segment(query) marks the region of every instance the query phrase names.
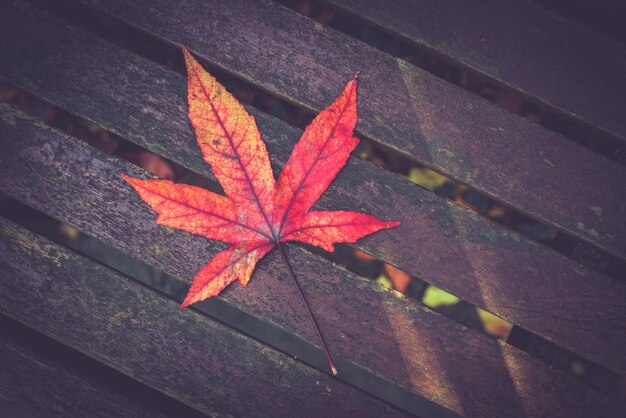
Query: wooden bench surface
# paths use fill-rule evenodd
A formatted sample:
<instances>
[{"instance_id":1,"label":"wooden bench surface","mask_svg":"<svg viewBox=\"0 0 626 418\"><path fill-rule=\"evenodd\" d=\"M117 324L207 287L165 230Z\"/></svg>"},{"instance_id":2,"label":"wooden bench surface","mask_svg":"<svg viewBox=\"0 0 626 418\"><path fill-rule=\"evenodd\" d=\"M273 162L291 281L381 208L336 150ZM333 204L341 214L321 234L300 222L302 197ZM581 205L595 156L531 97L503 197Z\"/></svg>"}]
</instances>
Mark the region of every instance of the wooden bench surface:
<instances>
[{"instance_id":1,"label":"wooden bench surface","mask_svg":"<svg viewBox=\"0 0 626 418\"><path fill-rule=\"evenodd\" d=\"M204 413L252 414L257 401L264 413L279 414L266 399L280 400L284 410L315 410L328 401L335 407L381 414L409 413L476 415L536 415L560 409L570 416L613 415L625 407L621 400L591 388L564 372L551 368L518 349L474 331L293 245L288 248L298 270L308 277L304 287L333 350L343 363L387 384L405 397L374 393L383 402L364 394L372 389L352 380L348 386L199 314L172 311L173 301L47 241L44 245L69 256L50 261L15 237L28 236L29 243L43 240L3 220L2 238L10 250L0 261L6 268L2 289L13 289L19 276L30 288L0 298L0 311ZM283 7L253 2L220 4L195 10L193 1L171 10L166 3L89 2L159 37L166 43L186 43L204 59L295 103L317 111L328 103L351 71L362 65L359 130L366 136L463 181L624 259L625 169L544 128L529 123L390 56L304 18ZM402 229L387 231L360 241L356 247L422 278L619 374L626 373L625 284L600 274L354 156L318 204L325 209L355 209L403 222ZM0 7L0 77L42 98L214 181L198 150L186 114L184 77L24 2L15 0ZM0 108L0 191L119 249L185 284L222 244L155 225L152 213L117 174L150 177L146 172L54 130L4 104ZM288 273L278 257L272 253L260 265L245 292L232 286L219 297L226 303L314 345L318 343L290 282L281 280ZM125 321L162 319L166 323L143 328L161 327L163 336L185 321L184 341L198 352L152 371L139 370L149 351L134 353L78 340L117 313L124 312ZM301 131L251 107L277 170L282 166ZM50 314L65 307L81 326L67 331L40 324L42 303ZM228 372L242 376L253 399L234 406L224 392ZM94 269L133 294L116 298L115 291L79 275L63 275L74 268L76 272ZM146 335L142 327L106 331L154 344L154 335ZM256 355L254 362L262 365L263 390L255 391L255 376L245 358ZM46 275L64 280L43 298L39 285ZM191 383L222 395L208 399L185 389ZM158 354L164 360L177 358L174 338ZM20 270L29 264L49 266L45 273ZM602 205L601 219L589 215L587 205ZM213 359L199 369L192 362L201 354ZM228 344L242 345L243 358L233 357ZM483 139L484 126L506 127L506 133L492 131ZM81 286L82 295L62 295L74 286ZM101 291L112 296L103 303L94 299ZM566 205L575 188L581 199ZM97 334L92 337L105 341L117 334ZM161 383L156 377L164 374L177 377ZM320 384L329 394L321 402ZM521 161L505 161L515 155Z\"/></svg>"},{"instance_id":2,"label":"wooden bench surface","mask_svg":"<svg viewBox=\"0 0 626 418\"><path fill-rule=\"evenodd\" d=\"M620 220L626 211L626 168L582 148L558 134L527 121L403 61L385 54L336 31L315 23L279 5L245 1L187 2L176 4L163 0L113 1L83 0L170 43L187 45L189 49L217 66L294 103L318 111L332 101L342 84L357 71L361 71L358 132L389 148L519 209L570 234L595 244L626 261L626 225ZM601 207L602 216L597 216L592 207ZM576 194L582 188L590 193Z\"/></svg>"},{"instance_id":3,"label":"wooden bench surface","mask_svg":"<svg viewBox=\"0 0 626 418\"><path fill-rule=\"evenodd\" d=\"M2 270L0 274L2 285L1 312L94 358L207 414L253 415L274 416L298 409L309 416L319 416L329 409L345 414L358 410L376 417L400 412L325 374L308 367L195 312L188 310L172 315L179 303L138 285L133 281L3 220L0 225L3 237L0 242ZM294 398L293 392L302 395Z\"/></svg>"},{"instance_id":4,"label":"wooden bench surface","mask_svg":"<svg viewBox=\"0 0 626 418\"><path fill-rule=\"evenodd\" d=\"M472 303L563 345L585 357L619 370L626 370L626 358L615 338L626 344L626 335L614 335L625 319L623 293L624 287L615 281L581 267L567 259L532 242L357 158L353 159L320 201L320 207L334 209L360 207L363 211L403 222L403 233L386 232L361 240L357 246L417 277L422 277ZM196 142L182 109L185 105L185 78L148 61L53 19L48 25L42 17L37 18L39 30L30 29L34 22L6 13L6 66L1 70L8 79L58 105L97 123L126 138L209 178L214 178L196 148ZM284 163L301 132L261 112L250 109L257 119L276 168ZM520 283L529 298L519 304L519 289L509 285L508 279ZM584 339L591 334L600 342L591 346ZM34 55L23 53L29 47L43 52ZM589 302L582 306L578 302L582 296ZM576 318L581 315L587 319L583 325ZM29 68L34 74L24 73L21 68ZM75 60L75 56L84 56L85 60ZM70 86L63 80L74 80ZM123 106L126 112L116 112ZM405 235L412 236L408 244Z\"/></svg>"},{"instance_id":5,"label":"wooden bench surface","mask_svg":"<svg viewBox=\"0 0 626 418\"><path fill-rule=\"evenodd\" d=\"M400 385L411 392L433 399L457 413L478 414L489 411L504 414L516 405L520 412L528 408L548 408L555 398L562 399L565 393L545 393L538 397L533 388L512 386L510 373L517 379L533 379L559 391L567 387L568 404L578 406L571 411L589 412L584 405L600 406L605 402L593 402L583 385L559 371L546 368L521 351L457 324L406 298L399 297L367 279L360 278L296 247L291 247L289 254L299 271L306 272L307 280L303 285L328 340L337 356L357 364ZM122 161L114 161L87 145L32 124L20 114L12 113L14 124L1 126L3 138L13 137L0 150L1 155L22 155L21 163L2 160L2 178L12 178L16 169L30 168L17 180L0 182L1 189L38 209L45 209L52 196L56 196L55 207L46 209L53 216L113 245L143 261L188 283L205 260L196 254L212 255L224 246L177 230L164 235L161 227L150 221L151 215L118 176L121 171L134 176L147 174ZM316 345L316 334L305 325L307 318L290 283L282 280L288 272L277 254L270 254L257 268L255 281L250 283L243 292L235 288L228 288L220 297L243 311L264 319ZM363 341L367 341L376 350L362 350ZM465 386L475 387L472 392L462 392ZM84 176L69 175L74 171L85 172ZM493 360L503 356L508 360L501 363ZM403 361L389 362L390 355ZM448 353L441 365L440 353ZM431 393L434 387L440 387L439 393Z\"/></svg>"},{"instance_id":6,"label":"wooden bench surface","mask_svg":"<svg viewBox=\"0 0 626 418\"><path fill-rule=\"evenodd\" d=\"M471 3L457 0L443 3L418 0L401 0L394 3L394 7L382 7L379 2L368 0L327 0L332 4L354 15L373 23L418 45L424 46L436 54L481 74L496 82L509 86L536 102L547 106L552 110L608 134L626 143L626 126L623 120L623 111L626 107L626 87L624 83L624 61L626 57L626 46L600 35L576 23L549 12L539 4L529 0L508 1L490 0Z\"/></svg>"},{"instance_id":7,"label":"wooden bench surface","mask_svg":"<svg viewBox=\"0 0 626 418\"><path fill-rule=\"evenodd\" d=\"M206 416L192 408L117 372L76 351L69 351L66 346L8 318L1 316L0 325L3 332L0 336L0 394L2 399L20 407L25 412L41 417L48 416L52 417L69 416L79 410L83 416L103 417L122 416L166 418L177 413L187 417L201 417ZM3 416L14 416L3 409ZM11 224L15 232L20 228ZM52 398L58 402L51 402ZM5 221L0 221L5 226Z\"/></svg>"}]
</instances>

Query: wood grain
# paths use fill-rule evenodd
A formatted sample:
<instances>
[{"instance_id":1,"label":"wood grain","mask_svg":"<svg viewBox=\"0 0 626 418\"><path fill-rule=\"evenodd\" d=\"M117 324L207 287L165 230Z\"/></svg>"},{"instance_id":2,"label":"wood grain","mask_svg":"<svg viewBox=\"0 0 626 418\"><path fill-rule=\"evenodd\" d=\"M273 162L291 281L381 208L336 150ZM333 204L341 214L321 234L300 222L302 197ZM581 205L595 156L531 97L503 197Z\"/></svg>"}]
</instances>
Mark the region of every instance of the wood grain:
<instances>
[{"instance_id":1,"label":"wood grain","mask_svg":"<svg viewBox=\"0 0 626 418\"><path fill-rule=\"evenodd\" d=\"M364 238L357 247L428 281L598 363L618 371L626 369L625 354L618 349L626 344L626 336L620 331L625 320L624 286L604 276L580 267L557 253L496 225L360 159L353 157L317 205L319 209L358 209L384 219L401 221L403 227ZM25 8L33 17L8 10L0 28L6 36L0 37L1 75L20 86L60 106L97 123L146 148L210 178L212 174L202 159L186 115L185 82L182 77L85 32L72 28L33 9ZM276 173L285 161L301 133L272 117L250 108L267 143Z\"/></svg>"},{"instance_id":2,"label":"wood grain","mask_svg":"<svg viewBox=\"0 0 626 418\"><path fill-rule=\"evenodd\" d=\"M447 60L481 74L517 90L528 98L572 119L626 141L626 127L622 111L626 106L626 78L624 74L624 63L626 59L626 46L603 36L576 23L561 17L532 1L504 1L492 0L473 3L457 0L440 3L418 0L402 0L394 2L394 7L384 7L381 3L369 0L328 0L329 3L431 51Z\"/></svg>"},{"instance_id":3,"label":"wood grain","mask_svg":"<svg viewBox=\"0 0 626 418\"><path fill-rule=\"evenodd\" d=\"M155 417L159 418L178 416L200 417L205 415L156 391L144 386L122 374L98 363L77 352L14 321L2 316L0 323L0 401L5 400L36 417L62 417L73 416L106 417Z\"/></svg>"},{"instance_id":4,"label":"wood grain","mask_svg":"<svg viewBox=\"0 0 626 418\"><path fill-rule=\"evenodd\" d=\"M357 71L361 71L359 94L359 121L357 131L393 150L479 190L492 197L626 260L626 225L622 220L626 212L626 168L576 144L561 135L530 122L407 63L376 50L365 44L277 5L258 1L190 1L174 4L165 0L82 0L174 45L184 44L204 59L278 96L317 112L332 102L348 79ZM619 106L611 111L621 116ZM614 87L623 89L623 83ZM585 96L581 100L593 100Z\"/></svg>"},{"instance_id":5,"label":"wood grain","mask_svg":"<svg viewBox=\"0 0 626 418\"><path fill-rule=\"evenodd\" d=\"M335 356L348 360L458 414L500 416L528 413L532 415L547 411L566 411L571 416L585 416L601 410L609 412L622 407L616 399L587 387L571 376L541 364L519 350L448 320L398 293L386 290L370 280L359 277L297 247L290 246L288 252L297 273L306 279L301 282ZM120 172L145 178L146 173L75 140L33 123L23 115L3 106L0 130L0 190L30 205L72 225L161 270L189 283L197 270L224 245L199 237L155 225L152 212L119 176ZM251 281L246 288L230 286L219 298L238 308L315 344L318 338L308 326L308 319L280 257L274 251L260 262Z\"/></svg>"},{"instance_id":6,"label":"wood grain","mask_svg":"<svg viewBox=\"0 0 626 418\"><path fill-rule=\"evenodd\" d=\"M190 310L178 310L177 303L105 267L90 261L6 221L0 221L0 284L1 288L0 309L3 313L199 410L210 415L255 416L279 416L288 412L311 417L325 415L330 409L340 417L355 413L371 416L404 416L399 411L329 376L311 368Z\"/></svg>"}]
</instances>

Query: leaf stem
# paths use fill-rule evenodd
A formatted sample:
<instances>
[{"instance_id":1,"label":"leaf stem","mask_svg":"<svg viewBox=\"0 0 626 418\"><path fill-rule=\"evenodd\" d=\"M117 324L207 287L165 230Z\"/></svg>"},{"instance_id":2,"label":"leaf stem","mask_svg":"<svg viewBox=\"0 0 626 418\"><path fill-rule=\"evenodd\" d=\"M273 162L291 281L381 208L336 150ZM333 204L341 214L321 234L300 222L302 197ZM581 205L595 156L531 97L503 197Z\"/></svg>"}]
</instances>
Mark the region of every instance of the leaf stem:
<instances>
[{"instance_id":1,"label":"leaf stem","mask_svg":"<svg viewBox=\"0 0 626 418\"><path fill-rule=\"evenodd\" d=\"M337 375L338 373L336 368L334 364L330 353L325 341L323 337L319 326L313 314L311 309L305 296L302 288L295 274L287 256L283 248L278 241L277 246L282 256L286 263L290 273L299 291L299 293L317 333L327 357L333 375Z\"/></svg>"}]
</instances>

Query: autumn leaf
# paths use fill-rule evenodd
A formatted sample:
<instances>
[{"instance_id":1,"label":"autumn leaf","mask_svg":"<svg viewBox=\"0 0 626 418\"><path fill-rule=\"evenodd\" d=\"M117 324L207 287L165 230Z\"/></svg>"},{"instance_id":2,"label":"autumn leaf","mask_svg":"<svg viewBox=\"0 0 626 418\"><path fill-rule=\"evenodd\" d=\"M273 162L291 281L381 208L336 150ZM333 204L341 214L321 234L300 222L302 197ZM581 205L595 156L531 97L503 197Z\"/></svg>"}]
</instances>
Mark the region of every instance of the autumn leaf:
<instances>
[{"instance_id":1,"label":"autumn leaf","mask_svg":"<svg viewBox=\"0 0 626 418\"><path fill-rule=\"evenodd\" d=\"M276 246L288 262L280 243L291 241L301 241L333 252L335 242L353 243L364 236L382 229L397 226L399 222L386 222L366 214L344 211L310 211L312 207L336 176L358 143L353 133L357 120L357 76L349 81L337 99L317 116L306 129L276 181L271 168L268 153L254 119L236 99L228 92L183 48L188 76L189 117L194 128L201 151L224 190L225 196L192 186L174 183L168 180L144 180L121 175L158 214L156 223L231 244L227 249L217 254L196 275L181 308L218 294L236 279L244 286L248 283L257 262Z\"/></svg>"}]
</instances>

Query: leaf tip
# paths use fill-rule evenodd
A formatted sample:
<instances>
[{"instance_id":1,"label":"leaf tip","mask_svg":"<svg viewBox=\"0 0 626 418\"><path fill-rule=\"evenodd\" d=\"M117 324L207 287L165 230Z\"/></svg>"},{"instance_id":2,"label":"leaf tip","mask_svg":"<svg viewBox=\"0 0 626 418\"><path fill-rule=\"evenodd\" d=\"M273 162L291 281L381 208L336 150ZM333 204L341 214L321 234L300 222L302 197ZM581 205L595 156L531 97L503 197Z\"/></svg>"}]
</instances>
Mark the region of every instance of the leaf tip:
<instances>
[{"instance_id":1,"label":"leaf tip","mask_svg":"<svg viewBox=\"0 0 626 418\"><path fill-rule=\"evenodd\" d=\"M331 369L333 376L337 376L338 374L338 372L335 366L333 365L331 365Z\"/></svg>"},{"instance_id":2,"label":"leaf tip","mask_svg":"<svg viewBox=\"0 0 626 418\"><path fill-rule=\"evenodd\" d=\"M142 185L146 182L151 181L155 181L153 180L146 180L138 178L133 177L123 173L119 173L120 177L130 185L137 191L141 194L140 189Z\"/></svg>"},{"instance_id":3,"label":"leaf tip","mask_svg":"<svg viewBox=\"0 0 626 418\"><path fill-rule=\"evenodd\" d=\"M182 310L186 308L195 302L193 299L188 296L189 297L186 297L184 301L180 304L178 308L181 310Z\"/></svg>"},{"instance_id":4,"label":"leaf tip","mask_svg":"<svg viewBox=\"0 0 626 418\"><path fill-rule=\"evenodd\" d=\"M128 183L132 185L133 185L134 180L136 180L136 179L124 173L119 173L119 176Z\"/></svg>"},{"instance_id":5,"label":"leaf tip","mask_svg":"<svg viewBox=\"0 0 626 418\"><path fill-rule=\"evenodd\" d=\"M183 53L185 62L187 69L188 69L193 66L196 62L195 58L192 55L185 45L181 44L181 48Z\"/></svg>"},{"instance_id":6,"label":"leaf tip","mask_svg":"<svg viewBox=\"0 0 626 418\"><path fill-rule=\"evenodd\" d=\"M179 306L179 309L184 309L202 299L197 297L199 296L189 291L184 300Z\"/></svg>"}]
</instances>

